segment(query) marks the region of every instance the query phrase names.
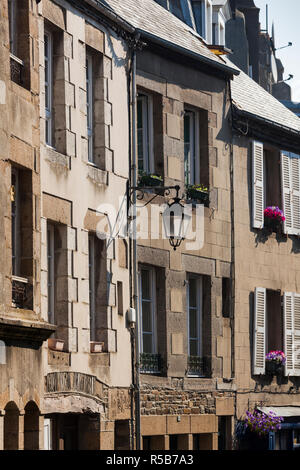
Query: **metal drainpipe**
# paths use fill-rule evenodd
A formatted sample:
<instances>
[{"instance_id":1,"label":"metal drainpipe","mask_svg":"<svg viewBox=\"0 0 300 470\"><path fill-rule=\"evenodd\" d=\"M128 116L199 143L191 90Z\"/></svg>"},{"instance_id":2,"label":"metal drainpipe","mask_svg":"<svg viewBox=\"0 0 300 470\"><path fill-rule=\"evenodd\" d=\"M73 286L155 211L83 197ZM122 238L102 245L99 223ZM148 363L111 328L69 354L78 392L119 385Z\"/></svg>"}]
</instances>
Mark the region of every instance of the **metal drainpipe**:
<instances>
[{"instance_id":1,"label":"metal drainpipe","mask_svg":"<svg viewBox=\"0 0 300 470\"><path fill-rule=\"evenodd\" d=\"M136 311L135 343L136 375L136 379L135 383L136 389L135 397L136 397L135 403L136 429L136 450L141 450L141 437L140 414L140 382L139 359L140 352L139 351L139 319L138 290L137 255L136 226L137 226L136 219L136 191L133 189L132 200L132 218L133 238L132 242L133 246L132 255L133 253L133 264L132 268L133 276L133 289L134 307ZM136 50L134 47L132 61L132 159L131 174L132 185L135 189L137 185L137 151L136 128Z\"/></svg>"}]
</instances>

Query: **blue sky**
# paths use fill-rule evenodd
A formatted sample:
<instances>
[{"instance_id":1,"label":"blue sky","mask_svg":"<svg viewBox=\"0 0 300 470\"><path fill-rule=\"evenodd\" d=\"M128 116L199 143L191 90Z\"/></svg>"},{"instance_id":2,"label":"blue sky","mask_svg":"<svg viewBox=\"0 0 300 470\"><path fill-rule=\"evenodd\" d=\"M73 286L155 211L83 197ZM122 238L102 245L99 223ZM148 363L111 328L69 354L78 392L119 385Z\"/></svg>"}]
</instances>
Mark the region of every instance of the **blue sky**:
<instances>
[{"instance_id":1,"label":"blue sky","mask_svg":"<svg viewBox=\"0 0 300 470\"><path fill-rule=\"evenodd\" d=\"M300 6L300 0L253 0L257 7L261 9L260 16L261 28L265 30L266 24L265 18L266 4L269 4L269 33L271 33L272 24L274 21L275 31L275 45L277 48L292 42L293 46L276 52L276 56L281 59L285 70L284 78L288 78L289 74L294 74L294 79L288 82L292 88L292 101L300 101L300 39L299 28Z\"/></svg>"}]
</instances>

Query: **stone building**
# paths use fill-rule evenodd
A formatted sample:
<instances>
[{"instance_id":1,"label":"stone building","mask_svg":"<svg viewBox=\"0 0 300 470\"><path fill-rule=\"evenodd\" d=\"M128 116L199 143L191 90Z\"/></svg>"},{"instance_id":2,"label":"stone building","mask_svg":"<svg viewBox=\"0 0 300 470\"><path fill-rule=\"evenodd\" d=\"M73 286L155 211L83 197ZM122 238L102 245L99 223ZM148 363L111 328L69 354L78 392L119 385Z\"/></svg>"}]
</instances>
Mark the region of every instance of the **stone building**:
<instances>
[{"instance_id":1,"label":"stone building","mask_svg":"<svg viewBox=\"0 0 300 470\"><path fill-rule=\"evenodd\" d=\"M297 206L299 187L299 119L224 57L221 30L229 11L224 2L206 0L199 11L197 1L111 0L44 0L38 1L2 0L1 59L0 75L2 208L5 216L0 235L2 241L0 339L0 449L134 449L140 431L142 449L232 449L236 425L247 409L279 407L297 425L298 364L289 348L286 373L276 379L266 375L264 355L270 348L287 349L297 336L299 277L297 268L299 219ZM196 241L187 237L175 251L163 234L162 214L179 186L179 194L192 219L189 235L196 235ZM138 172L141 201L138 238L136 244L118 224L126 212L133 171ZM266 205L281 205L282 195L287 219L282 233L272 234L264 225L263 210ZM137 306L139 338L129 321L128 308ZM271 437L278 447L291 439L288 432ZM138 292L135 288L133 259L136 245ZM252 170L252 156L258 174L255 179ZM171 187L169 193L156 186ZM293 323L288 331L285 318ZM157 189L141 189L154 184ZM136 151L137 169L133 164Z\"/></svg>"},{"instance_id":2,"label":"stone building","mask_svg":"<svg viewBox=\"0 0 300 470\"><path fill-rule=\"evenodd\" d=\"M232 81L233 119L234 134L233 147L234 235L234 276L232 280L234 287L234 353L236 396L236 420L244 418L246 409L259 409L266 412L272 411L285 418L280 432L272 433L264 441L256 442L242 439L240 446L262 445L266 448L282 450L296 448L299 441L300 418L299 375L299 248L299 211L298 200L299 174L300 123L299 118L242 72ZM285 351L287 360L283 370L272 373L264 355L273 350ZM277 226L268 223L263 210L269 206L277 206L284 211L285 222Z\"/></svg>"},{"instance_id":3,"label":"stone building","mask_svg":"<svg viewBox=\"0 0 300 470\"><path fill-rule=\"evenodd\" d=\"M2 249L1 276L1 316L0 329L1 347L0 384L0 449L34 449L38 448L69 449L130 448L131 397L131 342L125 314L129 301L128 246L127 240L96 237L96 229L109 204L119 210L119 197L124 199L128 174L127 45L116 33L116 23L111 30L109 20L100 22L101 14L96 8L85 7L81 10L66 2L2 0L1 5L1 163L3 224L1 231Z\"/></svg>"}]
</instances>

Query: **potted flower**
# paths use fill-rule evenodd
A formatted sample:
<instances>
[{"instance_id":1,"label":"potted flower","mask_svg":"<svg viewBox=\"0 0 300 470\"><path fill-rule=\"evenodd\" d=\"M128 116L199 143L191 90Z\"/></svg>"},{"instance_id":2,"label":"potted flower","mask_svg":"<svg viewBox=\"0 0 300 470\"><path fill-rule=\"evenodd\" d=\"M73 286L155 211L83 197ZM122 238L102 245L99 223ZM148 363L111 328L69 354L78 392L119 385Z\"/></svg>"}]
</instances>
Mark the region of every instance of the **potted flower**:
<instances>
[{"instance_id":1,"label":"potted flower","mask_svg":"<svg viewBox=\"0 0 300 470\"><path fill-rule=\"evenodd\" d=\"M150 186L153 187L158 186L162 186L163 182L163 178L161 176L153 174L150 174L143 171L139 171L139 175L138 184L139 186L144 187Z\"/></svg>"},{"instance_id":2,"label":"potted flower","mask_svg":"<svg viewBox=\"0 0 300 470\"><path fill-rule=\"evenodd\" d=\"M268 413L261 412L255 409L253 413L248 410L246 413L246 417L244 421L244 425L245 429L255 433L261 437L266 436L270 432L278 430L281 428L281 422L285 419L281 416L277 416L274 412L271 411Z\"/></svg>"},{"instance_id":3,"label":"potted flower","mask_svg":"<svg viewBox=\"0 0 300 470\"><path fill-rule=\"evenodd\" d=\"M266 362L266 372L270 375L277 375L282 372L283 368L284 365L286 361L286 357L283 351L279 350L274 350L276 351L271 351L267 353L265 358Z\"/></svg>"},{"instance_id":4,"label":"potted flower","mask_svg":"<svg viewBox=\"0 0 300 470\"><path fill-rule=\"evenodd\" d=\"M188 199L191 199L199 201L206 205L208 205L209 201L209 191L208 189L205 185L201 184L199 185L187 185L186 188L186 194Z\"/></svg>"},{"instance_id":5,"label":"potted flower","mask_svg":"<svg viewBox=\"0 0 300 470\"><path fill-rule=\"evenodd\" d=\"M285 219L283 212L278 206L268 206L264 211L265 227L271 230L272 231L277 232L282 226L282 222L286 220Z\"/></svg>"}]
</instances>

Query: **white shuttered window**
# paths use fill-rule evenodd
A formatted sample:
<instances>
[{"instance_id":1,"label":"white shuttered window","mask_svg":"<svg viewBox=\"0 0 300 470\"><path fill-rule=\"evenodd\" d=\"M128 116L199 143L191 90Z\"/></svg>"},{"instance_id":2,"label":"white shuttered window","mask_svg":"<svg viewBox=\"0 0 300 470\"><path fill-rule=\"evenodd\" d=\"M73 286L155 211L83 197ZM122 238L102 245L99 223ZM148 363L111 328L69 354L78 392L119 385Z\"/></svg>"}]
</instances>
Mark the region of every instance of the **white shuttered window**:
<instances>
[{"instance_id":1,"label":"white shuttered window","mask_svg":"<svg viewBox=\"0 0 300 470\"><path fill-rule=\"evenodd\" d=\"M263 375L265 372L265 338L266 316L266 289L258 287L255 289L254 304L254 327L253 350L253 375Z\"/></svg>"},{"instance_id":2,"label":"white shuttered window","mask_svg":"<svg viewBox=\"0 0 300 470\"><path fill-rule=\"evenodd\" d=\"M295 293L290 293L288 292L284 294L284 344L286 357L285 372L285 376L300 376L300 295Z\"/></svg>"},{"instance_id":3,"label":"white shuttered window","mask_svg":"<svg viewBox=\"0 0 300 470\"><path fill-rule=\"evenodd\" d=\"M264 159L263 144L257 141L253 141L252 146L252 178L253 182L252 187L253 194L252 195L252 210L253 228L263 228L264 222L264 181Z\"/></svg>"},{"instance_id":4,"label":"white shuttered window","mask_svg":"<svg viewBox=\"0 0 300 470\"><path fill-rule=\"evenodd\" d=\"M281 152L281 163L282 185L283 209L285 218L284 227L284 233L289 234L300 235L300 165L299 156L288 152Z\"/></svg>"}]
</instances>

